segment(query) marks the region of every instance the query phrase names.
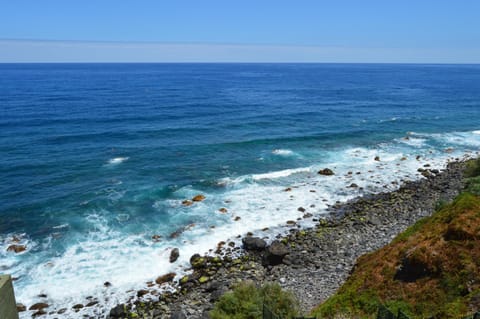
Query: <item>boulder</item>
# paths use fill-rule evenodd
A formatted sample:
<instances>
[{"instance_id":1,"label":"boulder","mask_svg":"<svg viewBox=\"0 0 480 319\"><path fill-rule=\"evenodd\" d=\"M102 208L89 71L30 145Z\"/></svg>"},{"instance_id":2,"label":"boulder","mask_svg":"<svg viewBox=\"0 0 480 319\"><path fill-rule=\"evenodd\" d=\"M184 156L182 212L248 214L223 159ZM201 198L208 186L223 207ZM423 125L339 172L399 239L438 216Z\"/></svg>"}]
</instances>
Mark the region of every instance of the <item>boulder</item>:
<instances>
[{"instance_id":1,"label":"boulder","mask_svg":"<svg viewBox=\"0 0 480 319\"><path fill-rule=\"evenodd\" d=\"M282 263L283 259L289 252L288 248L283 244L278 241L274 241L267 249L265 254L264 257L264 265L269 266L267 265L274 266Z\"/></svg>"},{"instance_id":2,"label":"boulder","mask_svg":"<svg viewBox=\"0 0 480 319\"><path fill-rule=\"evenodd\" d=\"M110 315L109 313L110 318L122 318L127 316L127 313L126 308L124 304L120 304L110 310Z\"/></svg>"},{"instance_id":3,"label":"boulder","mask_svg":"<svg viewBox=\"0 0 480 319\"><path fill-rule=\"evenodd\" d=\"M195 196L192 199L193 202L199 202L205 200L206 197L204 195L200 194Z\"/></svg>"},{"instance_id":4,"label":"boulder","mask_svg":"<svg viewBox=\"0 0 480 319\"><path fill-rule=\"evenodd\" d=\"M262 239L258 237L243 237L242 240L243 246L245 250L254 250L261 251L265 249L267 243Z\"/></svg>"},{"instance_id":5,"label":"boulder","mask_svg":"<svg viewBox=\"0 0 480 319\"><path fill-rule=\"evenodd\" d=\"M16 253L18 253L22 252L26 250L26 246L24 245L12 244L14 245L10 245L7 249L7 251L12 251Z\"/></svg>"},{"instance_id":6,"label":"boulder","mask_svg":"<svg viewBox=\"0 0 480 319\"><path fill-rule=\"evenodd\" d=\"M25 309L27 309L25 305L21 303L18 303L16 304L17 312L23 312L27 310Z\"/></svg>"},{"instance_id":7,"label":"boulder","mask_svg":"<svg viewBox=\"0 0 480 319\"><path fill-rule=\"evenodd\" d=\"M187 319L187 318L186 314L182 311L176 311L174 312L170 315L170 319Z\"/></svg>"},{"instance_id":8,"label":"boulder","mask_svg":"<svg viewBox=\"0 0 480 319\"><path fill-rule=\"evenodd\" d=\"M376 161L380 161L380 157L379 156L375 156L374 159Z\"/></svg>"},{"instance_id":9,"label":"boulder","mask_svg":"<svg viewBox=\"0 0 480 319\"><path fill-rule=\"evenodd\" d=\"M323 169L318 172L318 174L328 176L334 175L334 173L331 169L327 168L325 168Z\"/></svg>"},{"instance_id":10,"label":"boulder","mask_svg":"<svg viewBox=\"0 0 480 319\"><path fill-rule=\"evenodd\" d=\"M160 276L154 281L159 285L160 285L164 283L173 281L174 277L175 279L176 274L172 272L162 276Z\"/></svg>"},{"instance_id":11,"label":"boulder","mask_svg":"<svg viewBox=\"0 0 480 319\"><path fill-rule=\"evenodd\" d=\"M43 310L45 308L49 307L49 305L45 303L37 303L33 305L28 309L31 310Z\"/></svg>"},{"instance_id":12,"label":"boulder","mask_svg":"<svg viewBox=\"0 0 480 319\"><path fill-rule=\"evenodd\" d=\"M228 212L228 210L227 209L222 207L222 208L219 209L219 212L224 214Z\"/></svg>"},{"instance_id":13,"label":"boulder","mask_svg":"<svg viewBox=\"0 0 480 319\"><path fill-rule=\"evenodd\" d=\"M197 269L205 267L206 263L206 259L198 254L193 254L190 259L190 263L194 269Z\"/></svg>"},{"instance_id":14,"label":"boulder","mask_svg":"<svg viewBox=\"0 0 480 319\"><path fill-rule=\"evenodd\" d=\"M177 248L173 248L170 254L169 260L171 264L172 263L176 261L178 259L179 255L179 249Z\"/></svg>"}]
</instances>

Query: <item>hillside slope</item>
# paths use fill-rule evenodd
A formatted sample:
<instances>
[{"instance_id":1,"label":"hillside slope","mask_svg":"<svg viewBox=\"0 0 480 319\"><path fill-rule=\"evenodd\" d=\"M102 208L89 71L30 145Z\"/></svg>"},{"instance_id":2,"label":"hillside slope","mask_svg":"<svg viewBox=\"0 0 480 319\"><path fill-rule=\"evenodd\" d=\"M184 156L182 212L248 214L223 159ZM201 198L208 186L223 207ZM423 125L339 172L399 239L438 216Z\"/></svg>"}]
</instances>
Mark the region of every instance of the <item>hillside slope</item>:
<instances>
[{"instance_id":1,"label":"hillside slope","mask_svg":"<svg viewBox=\"0 0 480 319\"><path fill-rule=\"evenodd\" d=\"M355 318L373 318L379 303L383 303L394 312L400 309L413 318L458 318L480 309L480 197L468 191L458 196L454 202L443 207L433 215L420 221L395 238L390 244L375 252L363 256L359 258L348 280L335 295L313 310L313 314L323 318L332 318L340 314ZM469 190L475 192L479 187L479 178L470 178Z\"/></svg>"}]
</instances>

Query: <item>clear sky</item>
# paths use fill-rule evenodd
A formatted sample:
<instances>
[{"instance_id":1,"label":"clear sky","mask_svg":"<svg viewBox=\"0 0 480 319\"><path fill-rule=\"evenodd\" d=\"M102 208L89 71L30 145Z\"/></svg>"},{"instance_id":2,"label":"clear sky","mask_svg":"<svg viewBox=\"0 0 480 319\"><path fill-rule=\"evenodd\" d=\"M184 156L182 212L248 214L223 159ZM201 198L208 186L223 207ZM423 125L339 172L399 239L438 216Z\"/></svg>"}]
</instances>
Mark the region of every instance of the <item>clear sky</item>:
<instances>
[{"instance_id":1,"label":"clear sky","mask_svg":"<svg viewBox=\"0 0 480 319\"><path fill-rule=\"evenodd\" d=\"M298 0L136 0L86 0L78 1L56 0L0 0L0 62L25 61L127 61L180 61L225 61L252 62L256 61L341 62L417 62L480 63L480 0Z\"/></svg>"}]
</instances>

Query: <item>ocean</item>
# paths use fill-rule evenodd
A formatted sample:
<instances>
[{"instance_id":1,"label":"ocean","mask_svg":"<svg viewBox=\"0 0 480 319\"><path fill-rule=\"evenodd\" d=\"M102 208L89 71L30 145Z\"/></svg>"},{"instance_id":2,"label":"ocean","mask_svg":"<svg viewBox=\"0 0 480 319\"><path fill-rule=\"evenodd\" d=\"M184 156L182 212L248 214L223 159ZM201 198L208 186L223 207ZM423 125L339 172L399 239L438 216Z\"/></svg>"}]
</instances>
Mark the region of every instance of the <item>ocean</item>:
<instances>
[{"instance_id":1,"label":"ocean","mask_svg":"<svg viewBox=\"0 0 480 319\"><path fill-rule=\"evenodd\" d=\"M0 272L13 275L17 301L28 305L44 300L52 306L48 310L67 308L65 316L74 318L97 313L127 299L131 289L140 289L160 275L173 271L178 277L187 272L189 257L195 253L207 253L221 241L241 242L238 237L250 232L267 239L289 231L285 221L292 220L302 227L312 226L333 204L369 194L394 190L404 181L423 178L418 169L426 165L440 170L452 159L477 155L480 147L480 65L334 64L0 64ZM99 305L77 313L70 310L72 305L83 302L87 296L98 298ZM181 255L175 263L169 263L170 250L178 247ZM206 199L188 206L181 203L200 194ZM13 244L24 245L26 250L17 254L6 249ZM336 175L324 176L316 173L322 168L330 168ZM20 317L31 317L26 311Z\"/></svg>"}]
</instances>

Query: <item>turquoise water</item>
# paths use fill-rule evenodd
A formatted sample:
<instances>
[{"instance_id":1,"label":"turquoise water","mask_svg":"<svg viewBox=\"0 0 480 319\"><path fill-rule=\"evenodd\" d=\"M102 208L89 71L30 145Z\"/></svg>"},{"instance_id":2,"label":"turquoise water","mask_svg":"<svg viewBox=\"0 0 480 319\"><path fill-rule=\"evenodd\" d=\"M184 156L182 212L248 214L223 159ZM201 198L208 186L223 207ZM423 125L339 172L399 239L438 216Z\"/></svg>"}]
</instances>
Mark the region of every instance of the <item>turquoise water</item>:
<instances>
[{"instance_id":1,"label":"turquoise water","mask_svg":"<svg viewBox=\"0 0 480 319\"><path fill-rule=\"evenodd\" d=\"M145 282L169 271L184 273L191 254L207 252L219 242L253 230L264 237L287 231L285 221L303 217L297 208L301 206L316 217L321 216L331 204L365 194L397 188L392 182L422 178L416 170L426 163L441 169L452 158L476 154L480 145L480 65L220 64L2 64L0 69L0 271L14 274L18 301L29 304L39 300L38 295L43 294L57 307L69 306L88 296L103 296L100 304L106 307L124 299L131 288L143 288ZM6 251L16 237L28 249L19 254ZM181 202L198 194L206 195L206 200L187 207ZM181 256L173 265L167 261L172 247L179 247ZM324 167L331 167L337 173L332 177L320 176L315 172ZM104 281L111 281L114 295L105 301ZM306 226L313 224L310 217L298 222ZM162 235L162 241L152 241L154 235ZM359 185L358 190L347 187L353 182ZM175 238L168 238L175 230L181 234ZM228 213L218 212L223 206ZM349 171L363 173L347 175Z\"/></svg>"}]
</instances>

